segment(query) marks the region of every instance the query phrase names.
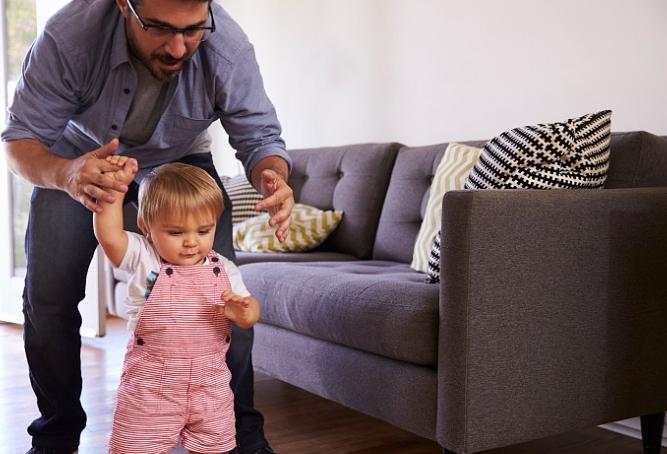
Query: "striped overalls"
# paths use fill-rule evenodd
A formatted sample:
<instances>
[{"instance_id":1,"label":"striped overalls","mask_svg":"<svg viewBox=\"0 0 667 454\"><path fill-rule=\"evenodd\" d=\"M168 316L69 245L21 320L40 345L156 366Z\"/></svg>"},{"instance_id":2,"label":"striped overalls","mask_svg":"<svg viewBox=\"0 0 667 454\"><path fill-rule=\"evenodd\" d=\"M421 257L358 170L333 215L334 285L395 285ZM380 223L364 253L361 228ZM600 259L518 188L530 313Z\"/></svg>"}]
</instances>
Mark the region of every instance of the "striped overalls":
<instances>
[{"instance_id":1,"label":"striped overalls","mask_svg":"<svg viewBox=\"0 0 667 454\"><path fill-rule=\"evenodd\" d=\"M206 265L176 266L163 263L153 287L143 308L125 357L114 416L109 452L115 454L130 454L167 453L181 437L183 447L196 452L209 453L222 453L235 448L235 423L233 395L229 385L231 378L225 359L230 340L231 322L214 310L214 303L219 302L222 291L232 287L216 253L210 252Z\"/></svg>"}]
</instances>

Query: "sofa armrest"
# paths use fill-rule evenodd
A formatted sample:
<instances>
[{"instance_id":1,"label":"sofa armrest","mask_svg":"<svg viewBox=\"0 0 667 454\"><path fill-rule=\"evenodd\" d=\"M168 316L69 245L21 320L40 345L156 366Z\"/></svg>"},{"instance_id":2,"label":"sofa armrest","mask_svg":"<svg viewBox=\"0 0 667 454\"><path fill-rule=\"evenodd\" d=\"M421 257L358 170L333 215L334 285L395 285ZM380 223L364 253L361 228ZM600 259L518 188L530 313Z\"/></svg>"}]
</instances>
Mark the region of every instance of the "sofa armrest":
<instances>
[{"instance_id":1,"label":"sofa armrest","mask_svg":"<svg viewBox=\"0 0 667 454\"><path fill-rule=\"evenodd\" d=\"M667 409L667 363L664 350L667 338L667 188L526 191L455 191L446 194L443 205L438 381L438 442L456 452L472 452Z\"/></svg>"}]
</instances>

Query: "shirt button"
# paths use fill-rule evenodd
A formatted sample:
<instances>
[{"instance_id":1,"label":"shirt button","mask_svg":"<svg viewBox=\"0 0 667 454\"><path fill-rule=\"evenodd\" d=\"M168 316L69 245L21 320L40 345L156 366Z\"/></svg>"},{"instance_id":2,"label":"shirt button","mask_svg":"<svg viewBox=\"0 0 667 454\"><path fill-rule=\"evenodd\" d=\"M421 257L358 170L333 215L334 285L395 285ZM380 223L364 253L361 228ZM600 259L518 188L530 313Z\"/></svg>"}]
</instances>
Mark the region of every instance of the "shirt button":
<instances>
[{"instance_id":1,"label":"shirt button","mask_svg":"<svg viewBox=\"0 0 667 454\"><path fill-rule=\"evenodd\" d=\"M124 95L125 94L129 94L130 93L130 89L126 88L123 90Z\"/></svg>"},{"instance_id":2,"label":"shirt button","mask_svg":"<svg viewBox=\"0 0 667 454\"><path fill-rule=\"evenodd\" d=\"M111 124L111 129L113 130L117 130L118 128L118 126L114 124L112 126Z\"/></svg>"}]
</instances>

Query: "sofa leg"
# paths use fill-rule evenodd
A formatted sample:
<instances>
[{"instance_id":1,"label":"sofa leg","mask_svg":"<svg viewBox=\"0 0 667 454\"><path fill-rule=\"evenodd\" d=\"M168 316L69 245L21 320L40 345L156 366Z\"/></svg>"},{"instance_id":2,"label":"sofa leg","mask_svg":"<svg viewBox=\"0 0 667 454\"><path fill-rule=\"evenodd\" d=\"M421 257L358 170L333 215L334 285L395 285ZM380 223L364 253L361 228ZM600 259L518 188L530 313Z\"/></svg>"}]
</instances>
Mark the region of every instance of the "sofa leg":
<instances>
[{"instance_id":1,"label":"sofa leg","mask_svg":"<svg viewBox=\"0 0 667 454\"><path fill-rule=\"evenodd\" d=\"M665 418L665 412L657 413L656 414L644 415L640 417L643 448L643 454L659 454L661 450L661 446L663 430Z\"/></svg>"}]
</instances>

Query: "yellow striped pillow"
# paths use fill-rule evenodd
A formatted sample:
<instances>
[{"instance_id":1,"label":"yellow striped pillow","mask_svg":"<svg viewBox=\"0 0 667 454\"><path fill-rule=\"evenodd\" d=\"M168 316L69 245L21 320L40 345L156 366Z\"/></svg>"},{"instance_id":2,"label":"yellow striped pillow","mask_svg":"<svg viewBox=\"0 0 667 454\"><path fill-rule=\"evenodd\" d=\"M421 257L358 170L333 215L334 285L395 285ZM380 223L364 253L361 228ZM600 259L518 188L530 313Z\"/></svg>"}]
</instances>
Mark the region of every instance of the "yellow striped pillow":
<instances>
[{"instance_id":1,"label":"yellow striped pillow","mask_svg":"<svg viewBox=\"0 0 667 454\"><path fill-rule=\"evenodd\" d=\"M452 143L447 147L437 168L431 184L430 193L424 217L415 243L411 268L423 272L428 272L428 260L434 242L435 236L440 229L442 214L442 202L445 192L458 189L462 189L467 178L478 160L481 149L462 144Z\"/></svg>"},{"instance_id":2,"label":"yellow striped pillow","mask_svg":"<svg viewBox=\"0 0 667 454\"><path fill-rule=\"evenodd\" d=\"M268 214L264 213L234 225L233 230L233 243L236 250L248 252L300 252L310 250L320 245L336 228L342 219L343 211L323 211L311 206L296 203L292 211L292 221L287 239L282 244L276 239L274 227L268 225Z\"/></svg>"}]
</instances>

